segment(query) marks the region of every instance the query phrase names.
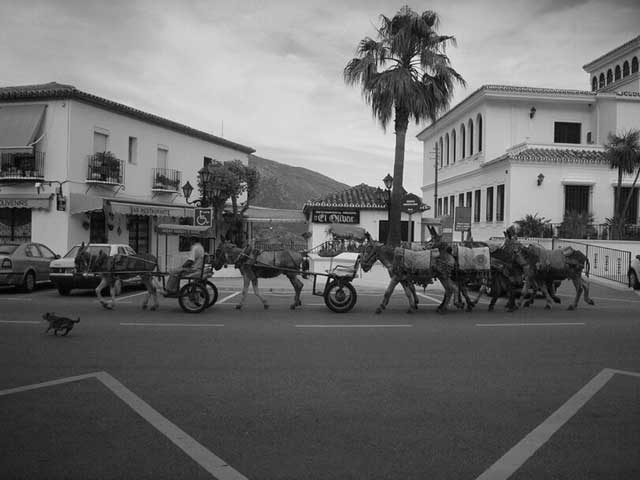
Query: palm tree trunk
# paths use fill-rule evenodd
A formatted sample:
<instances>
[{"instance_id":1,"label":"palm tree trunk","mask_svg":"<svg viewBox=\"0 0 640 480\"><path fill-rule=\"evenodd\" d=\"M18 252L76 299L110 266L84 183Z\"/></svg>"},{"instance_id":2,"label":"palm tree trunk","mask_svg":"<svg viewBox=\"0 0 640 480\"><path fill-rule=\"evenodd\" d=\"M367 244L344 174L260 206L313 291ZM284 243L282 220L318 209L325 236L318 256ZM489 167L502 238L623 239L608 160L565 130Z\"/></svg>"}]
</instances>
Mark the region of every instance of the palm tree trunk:
<instances>
[{"instance_id":1,"label":"palm tree trunk","mask_svg":"<svg viewBox=\"0 0 640 480\"><path fill-rule=\"evenodd\" d=\"M389 232L387 244L394 246L400 245L401 241L401 209L403 185L403 178L406 136L408 125L408 113L396 107L395 124L395 136L396 134L394 161L393 186L391 197L391 206L389 222Z\"/></svg>"}]
</instances>

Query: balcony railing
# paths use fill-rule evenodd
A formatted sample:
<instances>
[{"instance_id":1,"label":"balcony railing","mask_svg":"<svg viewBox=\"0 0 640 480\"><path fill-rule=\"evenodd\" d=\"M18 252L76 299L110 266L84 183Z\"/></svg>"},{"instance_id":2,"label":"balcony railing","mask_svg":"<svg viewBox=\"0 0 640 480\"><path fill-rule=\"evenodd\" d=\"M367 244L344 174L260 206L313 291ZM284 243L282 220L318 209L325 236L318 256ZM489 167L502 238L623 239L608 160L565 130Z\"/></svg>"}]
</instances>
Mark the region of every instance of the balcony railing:
<instances>
[{"instance_id":1,"label":"balcony railing","mask_svg":"<svg viewBox=\"0 0 640 480\"><path fill-rule=\"evenodd\" d=\"M38 152L27 153L5 152L0 152L0 181L36 181L44 179L44 166L45 152Z\"/></svg>"},{"instance_id":2,"label":"balcony railing","mask_svg":"<svg viewBox=\"0 0 640 480\"><path fill-rule=\"evenodd\" d=\"M152 168L152 190L158 192L179 192L181 181L181 171L161 168Z\"/></svg>"},{"instance_id":3,"label":"balcony railing","mask_svg":"<svg viewBox=\"0 0 640 480\"><path fill-rule=\"evenodd\" d=\"M108 156L103 154L95 154L88 157L88 164L87 183L98 183L118 185L124 185L124 161L112 156Z\"/></svg>"}]
</instances>

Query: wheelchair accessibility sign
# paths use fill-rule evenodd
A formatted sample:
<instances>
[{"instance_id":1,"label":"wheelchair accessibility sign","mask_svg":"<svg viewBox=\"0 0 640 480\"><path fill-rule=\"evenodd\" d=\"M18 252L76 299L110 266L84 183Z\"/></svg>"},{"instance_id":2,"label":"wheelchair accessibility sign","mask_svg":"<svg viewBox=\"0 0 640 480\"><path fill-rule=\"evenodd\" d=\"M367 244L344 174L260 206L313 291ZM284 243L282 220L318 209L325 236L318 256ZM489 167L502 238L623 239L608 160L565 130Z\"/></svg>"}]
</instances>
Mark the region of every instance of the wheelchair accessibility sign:
<instances>
[{"instance_id":1,"label":"wheelchair accessibility sign","mask_svg":"<svg viewBox=\"0 0 640 480\"><path fill-rule=\"evenodd\" d=\"M194 225L198 226L211 227L212 225L212 216L213 216L211 208L194 208Z\"/></svg>"}]
</instances>

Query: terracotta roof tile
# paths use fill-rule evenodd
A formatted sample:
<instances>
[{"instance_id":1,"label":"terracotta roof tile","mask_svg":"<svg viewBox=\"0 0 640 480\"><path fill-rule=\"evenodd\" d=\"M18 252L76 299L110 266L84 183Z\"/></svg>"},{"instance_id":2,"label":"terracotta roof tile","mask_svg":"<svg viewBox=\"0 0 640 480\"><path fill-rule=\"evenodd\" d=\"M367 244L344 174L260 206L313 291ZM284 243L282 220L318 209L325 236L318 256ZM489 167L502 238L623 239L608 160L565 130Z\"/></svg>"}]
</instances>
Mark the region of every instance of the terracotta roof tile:
<instances>
[{"instance_id":1,"label":"terracotta roof tile","mask_svg":"<svg viewBox=\"0 0 640 480\"><path fill-rule=\"evenodd\" d=\"M513 154L507 154L507 157L513 160L524 162L541 162L564 163L599 164L600 163L609 164L604 150L595 150L564 148L547 148L531 147Z\"/></svg>"},{"instance_id":2,"label":"terracotta roof tile","mask_svg":"<svg viewBox=\"0 0 640 480\"><path fill-rule=\"evenodd\" d=\"M387 208L386 197L386 192L379 187L372 187L363 183L354 187L339 192L335 192L320 198L306 202L303 208L320 206L325 207L346 207L369 208L374 209Z\"/></svg>"}]
</instances>

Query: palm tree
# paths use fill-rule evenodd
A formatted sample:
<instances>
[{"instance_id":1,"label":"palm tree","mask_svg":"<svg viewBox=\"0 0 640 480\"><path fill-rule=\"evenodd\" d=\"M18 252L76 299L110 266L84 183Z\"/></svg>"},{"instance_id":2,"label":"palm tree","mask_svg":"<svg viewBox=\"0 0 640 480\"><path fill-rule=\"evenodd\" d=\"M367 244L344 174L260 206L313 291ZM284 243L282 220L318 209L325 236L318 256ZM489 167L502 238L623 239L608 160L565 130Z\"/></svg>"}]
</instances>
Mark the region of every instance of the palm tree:
<instances>
[{"instance_id":1,"label":"palm tree","mask_svg":"<svg viewBox=\"0 0 640 480\"><path fill-rule=\"evenodd\" d=\"M619 240L623 236L625 215L629 207L633 192L640 173L640 130L630 130L618 135L610 133L608 137L608 142L605 148L605 153L611 168L618 170L618 176L615 200L614 223L617 227ZM624 203L622 203L622 184L623 174L632 174L636 172L633 183Z\"/></svg>"},{"instance_id":2,"label":"palm tree","mask_svg":"<svg viewBox=\"0 0 640 480\"><path fill-rule=\"evenodd\" d=\"M396 135L389 232L387 243L397 245L401 241L400 226L405 143L409 119L413 118L417 124L427 119L435 122L439 113L448 108L453 95L454 82L466 87L465 79L450 66L450 60L445 54L446 44L451 43L455 45L455 37L439 35L436 30L439 25L439 16L431 10L419 14L404 5L393 18L380 15L381 25L377 30L378 40L367 37L360 41L357 51L358 57L349 61L342 74L347 85L361 85L364 100L371 106L373 113L385 130L394 117Z\"/></svg>"}]
</instances>

